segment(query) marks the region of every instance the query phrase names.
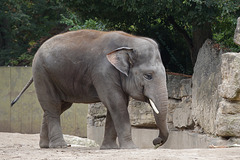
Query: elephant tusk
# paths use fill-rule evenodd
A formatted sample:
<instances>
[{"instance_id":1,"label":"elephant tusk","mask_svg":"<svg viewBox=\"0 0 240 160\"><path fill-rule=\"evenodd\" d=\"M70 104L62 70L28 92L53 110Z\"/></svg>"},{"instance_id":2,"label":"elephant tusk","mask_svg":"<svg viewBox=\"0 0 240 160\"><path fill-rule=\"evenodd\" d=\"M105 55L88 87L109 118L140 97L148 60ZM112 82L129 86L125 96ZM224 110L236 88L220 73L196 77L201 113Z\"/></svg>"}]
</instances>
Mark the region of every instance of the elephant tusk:
<instances>
[{"instance_id":1,"label":"elephant tusk","mask_svg":"<svg viewBox=\"0 0 240 160\"><path fill-rule=\"evenodd\" d=\"M157 114L159 114L159 112L153 101L150 99L149 98L150 104L152 108L155 112Z\"/></svg>"}]
</instances>

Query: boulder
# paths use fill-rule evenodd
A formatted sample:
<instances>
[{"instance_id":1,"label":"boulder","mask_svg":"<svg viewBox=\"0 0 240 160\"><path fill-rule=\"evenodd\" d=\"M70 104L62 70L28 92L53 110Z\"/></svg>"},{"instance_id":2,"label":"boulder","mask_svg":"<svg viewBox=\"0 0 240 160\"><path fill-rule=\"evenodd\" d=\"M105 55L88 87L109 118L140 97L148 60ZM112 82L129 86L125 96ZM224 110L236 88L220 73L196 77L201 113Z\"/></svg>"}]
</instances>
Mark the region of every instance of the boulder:
<instances>
[{"instance_id":1,"label":"boulder","mask_svg":"<svg viewBox=\"0 0 240 160\"><path fill-rule=\"evenodd\" d=\"M193 129L194 125L194 124L192 116L192 106L191 108L192 103L192 99L191 97L187 97L189 98L185 98L182 102L181 101L175 109L173 113L173 125L175 128L184 129Z\"/></svg>"},{"instance_id":2,"label":"boulder","mask_svg":"<svg viewBox=\"0 0 240 160\"><path fill-rule=\"evenodd\" d=\"M226 53L222 55L222 59L221 74L222 82L219 86L219 93L222 98L221 102L219 104L219 108L217 112L216 123L217 128L216 129L216 133L218 136L227 137L240 137L240 83L240 55L237 53Z\"/></svg>"},{"instance_id":3,"label":"boulder","mask_svg":"<svg viewBox=\"0 0 240 160\"><path fill-rule=\"evenodd\" d=\"M238 101L237 103L235 102L228 101L223 99L220 103L219 106L218 112L222 114L228 114L232 115L240 113L240 104Z\"/></svg>"},{"instance_id":4,"label":"boulder","mask_svg":"<svg viewBox=\"0 0 240 160\"><path fill-rule=\"evenodd\" d=\"M232 114L225 114L219 113L216 120L217 128L216 135L223 137L240 137L240 113L231 115Z\"/></svg>"},{"instance_id":5,"label":"boulder","mask_svg":"<svg viewBox=\"0 0 240 160\"><path fill-rule=\"evenodd\" d=\"M208 133L224 137L240 137L240 95L240 55L237 53L225 53L223 54L221 50L215 49L213 42L209 40L207 40L202 47L199 52L197 61L195 65L192 81L193 86L192 91L192 111L193 119L196 125L195 127L199 127L204 133Z\"/></svg>"},{"instance_id":6,"label":"boulder","mask_svg":"<svg viewBox=\"0 0 240 160\"><path fill-rule=\"evenodd\" d=\"M179 91L180 89L180 95L181 99L189 96L192 96L192 79L190 78L184 78L186 79L182 79L180 82L180 86Z\"/></svg>"},{"instance_id":7,"label":"boulder","mask_svg":"<svg viewBox=\"0 0 240 160\"><path fill-rule=\"evenodd\" d=\"M240 54L238 53L226 53L222 55L222 64L221 71L222 77L222 82L219 86L219 92L221 96L222 97L226 99L232 100L240 100Z\"/></svg>"},{"instance_id":8,"label":"boulder","mask_svg":"<svg viewBox=\"0 0 240 160\"><path fill-rule=\"evenodd\" d=\"M180 82L182 80L186 78L182 76L173 75L169 74L167 76L167 85L168 93L168 97L174 99L179 99L180 101L181 97L181 94L180 89L182 86ZM183 92L182 94L184 94Z\"/></svg>"},{"instance_id":9,"label":"boulder","mask_svg":"<svg viewBox=\"0 0 240 160\"><path fill-rule=\"evenodd\" d=\"M88 107L88 111L87 122L88 124L86 125L90 126L101 127L105 125L105 123L107 111L106 107L101 103L96 103L92 104L89 104Z\"/></svg>"},{"instance_id":10,"label":"boulder","mask_svg":"<svg viewBox=\"0 0 240 160\"><path fill-rule=\"evenodd\" d=\"M238 45L240 45L240 16L237 20L237 25L235 31L234 38L234 42Z\"/></svg>"},{"instance_id":11,"label":"boulder","mask_svg":"<svg viewBox=\"0 0 240 160\"><path fill-rule=\"evenodd\" d=\"M131 98L128 109L130 117L131 125L135 127L148 128L156 128L156 125L152 109L148 103L142 102L132 99Z\"/></svg>"},{"instance_id":12,"label":"boulder","mask_svg":"<svg viewBox=\"0 0 240 160\"><path fill-rule=\"evenodd\" d=\"M209 133L214 134L216 129L216 125L215 121L219 102L221 101L221 97L219 96L218 89L218 85L221 84L221 71L220 73L222 51L214 48L214 43L210 40L206 40L202 47L199 51L196 63L194 69L194 73L192 79L192 112L194 123L201 128L202 128L205 133Z\"/></svg>"},{"instance_id":13,"label":"boulder","mask_svg":"<svg viewBox=\"0 0 240 160\"><path fill-rule=\"evenodd\" d=\"M175 110L181 102L181 100L171 99L169 99L168 111L167 118L168 128L172 130L174 130L175 126L174 128L173 121L173 114Z\"/></svg>"}]
</instances>

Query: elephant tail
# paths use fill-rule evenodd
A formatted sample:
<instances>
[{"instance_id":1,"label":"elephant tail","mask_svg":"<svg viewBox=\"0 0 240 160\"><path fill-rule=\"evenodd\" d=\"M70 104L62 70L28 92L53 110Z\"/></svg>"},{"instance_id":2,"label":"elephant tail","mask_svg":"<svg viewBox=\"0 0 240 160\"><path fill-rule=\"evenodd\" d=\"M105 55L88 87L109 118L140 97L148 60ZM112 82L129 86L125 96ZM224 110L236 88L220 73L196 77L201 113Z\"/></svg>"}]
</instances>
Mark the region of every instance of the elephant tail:
<instances>
[{"instance_id":1,"label":"elephant tail","mask_svg":"<svg viewBox=\"0 0 240 160\"><path fill-rule=\"evenodd\" d=\"M11 107L16 103L21 96L32 83L33 81L33 77L32 77L25 86L15 99L11 102Z\"/></svg>"}]
</instances>

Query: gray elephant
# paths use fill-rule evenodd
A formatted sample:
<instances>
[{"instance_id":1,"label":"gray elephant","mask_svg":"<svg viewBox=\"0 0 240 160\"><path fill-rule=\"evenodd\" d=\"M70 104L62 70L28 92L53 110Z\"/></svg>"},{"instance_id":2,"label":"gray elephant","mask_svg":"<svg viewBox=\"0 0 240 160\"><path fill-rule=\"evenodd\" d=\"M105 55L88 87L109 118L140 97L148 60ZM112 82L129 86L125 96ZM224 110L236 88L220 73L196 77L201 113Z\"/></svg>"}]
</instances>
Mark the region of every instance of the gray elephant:
<instances>
[{"instance_id":1,"label":"gray elephant","mask_svg":"<svg viewBox=\"0 0 240 160\"><path fill-rule=\"evenodd\" d=\"M154 111L154 115L159 132L159 136L153 141L154 145L161 145L165 143L169 134L166 121L167 108L168 104L168 97L166 83L166 73L161 58L157 43L149 38L133 36L124 32L118 31L107 32L90 30L79 30L57 35L46 41L38 50L34 58L32 66L33 77L18 96L12 103L14 104L34 80L34 83L38 99L44 112L39 144L41 148L45 148L68 147L63 137L60 122L60 115L66 110L71 107L72 103L89 103L102 102L107 108L107 114L104 138L100 149L125 148L135 148L131 135L131 128L128 110L129 96L137 100L150 103ZM119 146L115 143L118 136Z\"/></svg>"}]
</instances>

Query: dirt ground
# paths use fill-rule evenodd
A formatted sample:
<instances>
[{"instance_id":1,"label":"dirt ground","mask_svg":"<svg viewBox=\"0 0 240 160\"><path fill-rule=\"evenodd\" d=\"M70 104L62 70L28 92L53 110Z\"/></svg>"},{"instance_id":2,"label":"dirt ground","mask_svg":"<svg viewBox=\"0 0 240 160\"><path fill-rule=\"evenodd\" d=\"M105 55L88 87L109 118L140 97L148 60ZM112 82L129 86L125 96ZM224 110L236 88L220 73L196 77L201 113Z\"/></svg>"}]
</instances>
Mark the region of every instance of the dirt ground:
<instances>
[{"instance_id":1,"label":"dirt ground","mask_svg":"<svg viewBox=\"0 0 240 160\"><path fill-rule=\"evenodd\" d=\"M167 149L145 149L123 150L100 150L97 148L89 148L74 146L68 148L62 149L40 149L38 145L39 138L39 134L28 134L10 133L6 133L0 132L0 160L18 160L22 159L27 160L70 160L74 159L93 160L97 159L104 160L112 159L115 160L132 159L136 160L141 159L147 159L151 160L155 159L166 160L213 160L235 160L240 159L240 148L228 148L206 149L183 149L179 150Z\"/></svg>"}]
</instances>

